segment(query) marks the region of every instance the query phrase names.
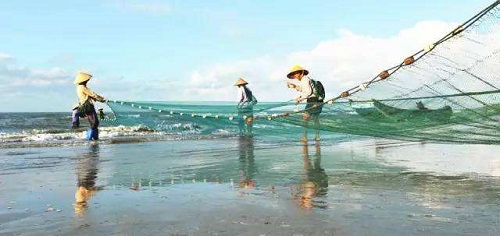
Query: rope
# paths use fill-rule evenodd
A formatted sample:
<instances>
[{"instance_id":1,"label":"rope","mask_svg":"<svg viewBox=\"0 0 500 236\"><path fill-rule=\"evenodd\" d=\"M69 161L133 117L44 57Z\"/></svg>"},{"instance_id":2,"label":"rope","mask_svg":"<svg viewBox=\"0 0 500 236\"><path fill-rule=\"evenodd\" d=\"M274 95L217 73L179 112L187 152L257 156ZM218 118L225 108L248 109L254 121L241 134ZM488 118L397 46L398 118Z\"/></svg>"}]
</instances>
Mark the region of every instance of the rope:
<instances>
[{"instance_id":1,"label":"rope","mask_svg":"<svg viewBox=\"0 0 500 236\"><path fill-rule=\"evenodd\" d=\"M213 119L224 119L232 121L236 117L239 115L227 115L219 114L215 115L208 113L188 113L176 111L169 109L167 110L158 108L151 106L143 106L133 102L122 101L114 100L109 100L108 103L112 103L123 106L129 106L135 109L142 110L146 110L155 111L161 113L166 113L171 115L182 116L189 116L194 118ZM282 114L258 115L253 115L253 119L263 119L272 120L276 118L281 117L288 116L290 113L284 113ZM257 110L257 112L268 110L274 108L281 106L284 106L285 102L274 107ZM243 118L247 118L246 114ZM286 105L289 105L287 101Z\"/></svg>"},{"instance_id":2,"label":"rope","mask_svg":"<svg viewBox=\"0 0 500 236\"><path fill-rule=\"evenodd\" d=\"M418 57L409 64L413 64L428 53L435 49L435 47L444 42L458 35L467 29L482 17L493 9L500 4L500 0L498 0L493 3L472 17L437 41L430 46L427 51L423 49L413 54L409 58ZM378 75L374 77L370 80L350 89L346 90L349 96L354 94L360 91L359 87L363 85L366 88L370 86L371 84L379 82L389 78L393 74L405 66L410 65L403 62L398 65L392 67L386 70L390 73L386 78L382 78ZM340 95L325 101L325 103L335 101L343 97Z\"/></svg>"}]
</instances>

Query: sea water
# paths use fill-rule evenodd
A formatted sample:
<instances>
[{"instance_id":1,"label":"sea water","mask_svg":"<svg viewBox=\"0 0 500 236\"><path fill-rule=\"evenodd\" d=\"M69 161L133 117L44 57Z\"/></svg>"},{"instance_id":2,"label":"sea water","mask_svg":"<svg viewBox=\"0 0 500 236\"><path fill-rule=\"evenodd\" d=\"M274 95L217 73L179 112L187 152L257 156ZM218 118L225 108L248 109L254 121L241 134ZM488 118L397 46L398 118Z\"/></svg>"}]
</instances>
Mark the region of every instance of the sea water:
<instances>
[{"instance_id":1,"label":"sea water","mask_svg":"<svg viewBox=\"0 0 500 236\"><path fill-rule=\"evenodd\" d=\"M2 145L0 149L0 234L60 234L83 235L96 234L239 235L493 235L497 235L500 224L500 159L498 155L500 146L436 144L421 142L406 142L322 133L322 141L298 142L302 129L270 123L262 124L267 129L284 128L273 133L257 133L252 136L238 136L233 126L205 132L206 123L192 124L201 128L162 129L156 130L152 125L131 123L127 125L104 121L101 128L102 140L97 142L84 142L85 129L70 131L70 113L4 113L0 115ZM83 184L93 191L83 208L75 207L77 189ZM128 114L130 119L143 117L136 114ZM193 121L183 121L183 125Z\"/></svg>"}]
</instances>

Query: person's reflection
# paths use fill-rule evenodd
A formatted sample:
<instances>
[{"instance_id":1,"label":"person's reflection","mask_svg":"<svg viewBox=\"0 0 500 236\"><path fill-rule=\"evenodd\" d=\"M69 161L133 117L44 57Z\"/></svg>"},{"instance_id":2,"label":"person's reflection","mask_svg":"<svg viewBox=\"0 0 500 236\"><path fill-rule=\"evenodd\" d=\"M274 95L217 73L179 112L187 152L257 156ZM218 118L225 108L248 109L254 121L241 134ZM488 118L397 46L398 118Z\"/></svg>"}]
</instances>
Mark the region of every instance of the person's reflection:
<instances>
[{"instance_id":1,"label":"person's reflection","mask_svg":"<svg viewBox=\"0 0 500 236\"><path fill-rule=\"evenodd\" d=\"M317 199L316 197L325 196L327 195L328 187L328 177L324 170L321 166L321 150L319 141L316 141L315 146L315 150L314 159L312 163L309 154L309 148L307 143L304 143L302 152L303 154L303 165L306 172L306 178L304 182L300 185L299 193L296 197L299 201L300 206L306 209L310 209L314 207L321 208L326 208L326 203Z\"/></svg>"},{"instance_id":2,"label":"person's reflection","mask_svg":"<svg viewBox=\"0 0 500 236\"><path fill-rule=\"evenodd\" d=\"M102 189L102 187L96 186L96 180L98 172L99 156L99 147L97 144L93 144L88 151L83 153L77 160L75 169L77 176L77 183L78 187L76 191L75 196L74 210L77 215L83 215L88 206L88 201L94 196L97 191Z\"/></svg>"},{"instance_id":3,"label":"person's reflection","mask_svg":"<svg viewBox=\"0 0 500 236\"><path fill-rule=\"evenodd\" d=\"M240 173L240 177L239 188L253 188L255 183L253 179L256 171L256 167L254 161L254 151L253 136L239 136L239 151Z\"/></svg>"}]
</instances>

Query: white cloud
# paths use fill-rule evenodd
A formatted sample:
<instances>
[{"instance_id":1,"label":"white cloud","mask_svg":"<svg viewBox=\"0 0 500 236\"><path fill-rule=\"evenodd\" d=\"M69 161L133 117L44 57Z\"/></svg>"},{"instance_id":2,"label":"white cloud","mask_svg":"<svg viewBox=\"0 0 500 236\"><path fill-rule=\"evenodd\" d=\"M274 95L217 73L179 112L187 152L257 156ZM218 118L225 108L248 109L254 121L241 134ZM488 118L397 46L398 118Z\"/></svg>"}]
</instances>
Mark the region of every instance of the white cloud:
<instances>
[{"instance_id":1,"label":"white cloud","mask_svg":"<svg viewBox=\"0 0 500 236\"><path fill-rule=\"evenodd\" d=\"M233 85L236 80L241 77L245 78L249 83L251 88L258 87L266 88L268 79L276 81L280 79L277 77L273 78L268 76L273 74L275 64L269 56L264 56L251 60L239 61L229 64L222 64L212 65L200 70L193 71L191 74L191 78L188 88L181 90L184 91L180 99L187 100L194 100L203 101L208 100L227 101L231 101L235 99L236 90Z\"/></svg>"},{"instance_id":2,"label":"white cloud","mask_svg":"<svg viewBox=\"0 0 500 236\"><path fill-rule=\"evenodd\" d=\"M2 105L0 111L44 111L58 109L52 104L59 104L64 101L68 94L74 91L68 91L67 87L71 85L71 79L69 74L64 69L56 67L36 69L32 69L16 64L14 57L6 54L0 53L0 100L9 102ZM28 104L28 106L20 106L20 104ZM7 58L3 61L1 58Z\"/></svg>"},{"instance_id":3,"label":"white cloud","mask_svg":"<svg viewBox=\"0 0 500 236\"><path fill-rule=\"evenodd\" d=\"M5 87L9 87L13 90L19 87L23 87L24 90L31 86L35 87L40 87L57 85L66 84L70 83L69 75L64 69L56 67L39 69L31 69L11 63L10 62L15 60L12 56L12 59L8 61L4 62L0 62L0 81Z\"/></svg>"},{"instance_id":4,"label":"white cloud","mask_svg":"<svg viewBox=\"0 0 500 236\"><path fill-rule=\"evenodd\" d=\"M174 83L172 79L162 79L142 81L140 80L127 80L120 78L96 78L89 86L96 92L108 99L115 100L122 100L131 101L135 100L146 101L179 100L179 86L174 86Z\"/></svg>"},{"instance_id":5,"label":"white cloud","mask_svg":"<svg viewBox=\"0 0 500 236\"><path fill-rule=\"evenodd\" d=\"M135 100L168 100L205 101L235 101L237 89L232 85L240 77L244 77L249 83L250 87L259 101L286 101L295 97L296 93L285 86L287 80L285 76L292 65L299 64L308 69L312 78L322 81L327 91L327 98L334 97L343 91L371 79L383 70L400 63L403 59L428 45L452 30L458 24L436 21L425 21L417 24L410 28L402 30L397 34L389 37L381 37L360 34L344 29L339 30L339 37L321 42L309 50L292 52L281 57L273 57L265 55L255 58L227 63L209 64L202 68L198 68L188 73L189 81L176 78L165 78L143 81L130 79L115 75L115 77L100 77L96 69L88 71L94 71L96 76L90 85L92 89L110 99ZM75 100L74 89L72 82L75 71L68 71L59 67L44 68L38 69L27 68L16 64L14 57L0 52L0 99L17 96L36 97L35 93L42 93L46 90L52 90L54 95L47 98L49 103L63 103L60 107L70 107Z\"/></svg>"},{"instance_id":6,"label":"white cloud","mask_svg":"<svg viewBox=\"0 0 500 236\"><path fill-rule=\"evenodd\" d=\"M13 61L14 61L14 57L12 57L12 56L5 53L1 53L0 51L0 67L3 64Z\"/></svg>"},{"instance_id":7,"label":"white cloud","mask_svg":"<svg viewBox=\"0 0 500 236\"><path fill-rule=\"evenodd\" d=\"M54 68L32 70L30 75L32 82L30 82L34 85L43 85L64 84L69 82L68 78L71 76L64 70L64 69L56 67L52 67Z\"/></svg>"},{"instance_id":8,"label":"white cloud","mask_svg":"<svg viewBox=\"0 0 500 236\"><path fill-rule=\"evenodd\" d=\"M308 51L292 52L281 58L272 58L265 56L249 60L223 64L210 65L205 68L192 71L190 84L185 90L182 100L234 100L236 91L232 85L239 76L247 78L256 96L262 101L285 101L294 97L295 93L286 88L285 84L287 80L285 76L289 68L294 64L299 64L308 69L312 78L322 81L327 90L327 97L332 97L347 89L369 80L383 70L400 63L403 59L428 45L452 30L458 24L435 21L426 21L419 23L408 29L404 29L396 35L386 38L382 38L374 36L357 34L346 29L339 30L339 37L334 39L321 42L315 47Z\"/></svg>"}]
</instances>

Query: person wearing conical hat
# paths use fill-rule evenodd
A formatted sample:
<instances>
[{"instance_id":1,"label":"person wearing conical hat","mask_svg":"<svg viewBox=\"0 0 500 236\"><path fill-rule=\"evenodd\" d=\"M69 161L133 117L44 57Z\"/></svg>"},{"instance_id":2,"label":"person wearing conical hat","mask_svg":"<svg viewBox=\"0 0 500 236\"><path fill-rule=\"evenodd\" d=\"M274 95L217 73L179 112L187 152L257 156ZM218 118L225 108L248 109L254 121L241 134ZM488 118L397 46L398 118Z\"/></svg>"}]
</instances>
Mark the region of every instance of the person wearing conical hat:
<instances>
[{"instance_id":1,"label":"person wearing conical hat","mask_svg":"<svg viewBox=\"0 0 500 236\"><path fill-rule=\"evenodd\" d=\"M99 108L98 111L99 118L100 120L104 120L105 119L105 115L103 111L103 108Z\"/></svg>"},{"instance_id":2,"label":"person wearing conical hat","mask_svg":"<svg viewBox=\"0 0 500 236\"><path fill-rule=\"evenodd\" d=\"M253 106L257 103L257 99L253 95L252 91L247 87L248 82L243 79L244 78L239 78L234 85L238 87L238 106L237 104L238 112L238 123L240 134L251 134L253 125Z\"/></svg>"},{"instance_id":3,"label":"person wearing conical hat","mask_svg":"<svg viewBox=\"0 0 500 236\"><path fill-rule=\"evenodd\" d=\"M87 138L89 140L99 140L98 131L99 121L97 117L97 114L95 110L94 103L96 101L105 102L105 98L97 94L88 88L87 85L88 81L91 79L92 75L83 72L79 72L75 78L74 83L76 86L76 90L79 102L80 108L80 117L86 117L90 123L90 127Z\"/></svg>"},{"instance_id":4,"label":"person wearing conical hat","mask_svg":"<svg viewBox=\"0 0 500 236\"><path fill-rule=\"evenodd\" d=\"M319 125L319 115L322 110L321 102L316 95L311 84L312 80L308 77L309 71L305 69L299 65L294 65L290 70L287 76L288 79L298 81L295 83L287 82L287 87L297 90L299 94L293 101L297 104L305 100L307 103L303 117L304 123L304 127L307 127L310 119L312 117L314 121L315 126L318 127ZM300 141L307 142L307 130L308 129L304 128L304 134ZM315 139L319 141L319 130L316 130L316 135Z\"/></svg>"},{"instance_id":5,"label":"person wearing conical hat","mask_svg":"<svg viewBox=\"0 0 500 236\"><path fill-rule=\"evenodd\" d=\"M72 111L72 129L76 129L80 127L79 116L78 110L79 106L79 104L77 103L73 106Z\"/></svg>"},{"instance_id":6,"label":"person wearing conical hat","mask_svg":"<svg viewBox=\"0 0 500 236\"><path fill-rule=\"evenodd\" d=\"M309 71L305 69L298 65L294 65L290 70L287 76L288 79L297 80L297 84L295 84L291 82L287 82L287 86L290 88L296 89L299 93L298 97L297 97L293 100L297 103L306 100L312 96L314 96L310 83L310 79L306 76L309 74Z\"/></svg>"}]
</instances>

